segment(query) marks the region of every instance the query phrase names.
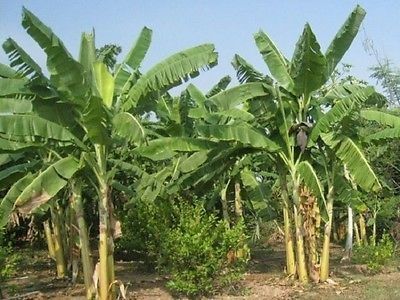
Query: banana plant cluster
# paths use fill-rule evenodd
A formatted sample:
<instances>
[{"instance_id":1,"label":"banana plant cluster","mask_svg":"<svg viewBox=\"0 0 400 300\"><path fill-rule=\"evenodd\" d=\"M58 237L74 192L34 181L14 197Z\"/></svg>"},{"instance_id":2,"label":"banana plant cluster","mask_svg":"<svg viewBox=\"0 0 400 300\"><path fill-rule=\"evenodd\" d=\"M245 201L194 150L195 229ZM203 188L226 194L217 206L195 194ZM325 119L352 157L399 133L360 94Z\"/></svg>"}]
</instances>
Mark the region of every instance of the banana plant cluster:
<instances>
[{"instance_id":1,"label":"banana plant cluster","mask_svg":"<svg viewBox=\"0 0 400 300\"><path fill-rule=\"evenodd\" d=\"M382 187L357 142L346 130L347 120L367 102L379 97L372 87L356 83L331 84L330 79L335 69L354 39L366 12L357 5L333 39L325 53L321 52L320 46L310 27L307 23L296 45L291 61L286 58L267 35L261 31L254 35L255 42L272 76L262 74L237 54L232 63L242 84L210 96L204 95L192 85L186 89L194 105L187 114L195 123L193 137L170 137L152 141L136 150L140 155L157 160L174 159L177 172L187 159L197 160L195 172L180 175L175 183L183 187L201 185L201 180L231 170L229 163L236 164L243 157L257 155L272 163L280 181L287 261L286 268L288 275L297 275L301 282L327 280L329 272L329 244L331 231L333 203L341 190L336 182L344 176L344 168L349 174L349 180L366 191L377 191ZM317 249L317 243L314 232L322 221L324 225L322 249ZM194 153L179 162L182 152ZM225 155L225 164L212 165ZM252 177L259 183L262 177L256 174ZM305 229L306 223L312 224Z\"/></svg>"},{"instance_id":2,"label":"banana plant cluster","mask_svg":"<svg viewBox=\"0 0 400 300\"><path fill-rule=\"evenodd\" d=\"M22 26L44 51L47 57L48 76L32 58L11 38L2 45L11 60L11 67L0 64L0 186L9 188L0 205L0 225L4 226L9 221L11 213L31 214L40 209L51 209L53 218L53 235L57 235L57 209L63 191L70 196L69 207L75 214L88 299L97 289L100 299L113 298L114 284L113 237L115 233L112 198L113 188L127 195L153 202L156 198L168 199L177 194L202 194L211 190L229 225L233 210L238 220L246 213L271 208L266 203L271 186L279 187L281 200L278 205L282 212L284 224L287 275L299 277L300 282L325 281L329 274L329 246L333 215L334 200L355 187L368 191L378 191L381 186L359 145L359 141L348 129L356 120L355 115L393 127L371 137L384 138L398 136L398 120L371 110L358 111L379 96L372 87L353 82L331 84L330 78L354 39L366 12L357 5L323 54L310 26L306 24L289 61L262 30L254 35L256 45L269 70L270 75L264 75L239 55L235 55L232 64L236 71L240 85L228 88L231 78L225 77L206 94L190 84L179 97L172 97L167 91L200 72L216 65L217 57L213 44L205 44L174 54L143 74L139 68L150 46L152 31L145 27L123 61L110 67L105 64L105 53L96 49L94 32L82 34L79 57L75 60L55 33L27 9L23 10ZM96 190L99 221L99 246L98 283L93 281L94 267L89 248L87 227L83 210L82 189L90 185ZM318 249L318 239L323 239L322 249ZM234 204L234 209L229 208L229 201Z\"/></svg>"}]
</instances>

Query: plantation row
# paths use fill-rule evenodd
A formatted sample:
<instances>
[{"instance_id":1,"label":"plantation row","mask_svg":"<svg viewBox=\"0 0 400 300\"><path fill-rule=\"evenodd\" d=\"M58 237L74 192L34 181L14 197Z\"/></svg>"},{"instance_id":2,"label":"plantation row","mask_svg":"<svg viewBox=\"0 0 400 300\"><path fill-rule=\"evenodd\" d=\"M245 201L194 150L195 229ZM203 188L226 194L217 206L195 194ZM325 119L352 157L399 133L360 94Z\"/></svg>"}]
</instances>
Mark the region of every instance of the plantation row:
<instances>
[{"instance_id":1,"label":"plantation row","mask_svg":"<svg viewBox=\"0 0 400 300\"><path fill-rule=\"evenodd\" d=\"M142 256L170 275L169 289L194 296L231 284L240 277L251 254L250 237L259 238L260 223L275 221L283 228L286 257L285 273L303 283L327 281L329 274L330 242L347 236L347 256L351 254L354 230L357 244L371 245L359 256L365 259L381 245L387 246L381 257L382 261L393 253L393 244L387 234L379 245L377 238L390 224L378 224L379 219L393 220L398 202L394 185L396 180L382 154L393 146L384 141L400 137L400 117L386 108L388 100L373 88L341 71L339 63L357 34L366 12L357 5L323 53L310 26L306 24L291 59L286 58L265 32L261 31L254 35L255 44L268 68L269 75L259 72L241 56L236 54L232 62L240 84L230 88L231 77L224 77L206 93L190 84L175 98L167 91L217 64L218 56L212 44L203 44L172 55L145 72L140 67L151 44L152 31L145 27L122 62L115 61L121 48L112 44L96 49L94 33L83 33L78 59L73 58L59 38L30 11L23 9L22 26L46 54L48 75L11 37L2 45L10 60L10 66L0 63L0 227L8 240L18 221L28 218L46 240L50 257L56 261L57 277L72 276L73 281L81 264L87 298L113 299L121 282L114 276L114 250L125 255ZM98 237L98 263L92 241Z\"/></svg>"}]
</instances>

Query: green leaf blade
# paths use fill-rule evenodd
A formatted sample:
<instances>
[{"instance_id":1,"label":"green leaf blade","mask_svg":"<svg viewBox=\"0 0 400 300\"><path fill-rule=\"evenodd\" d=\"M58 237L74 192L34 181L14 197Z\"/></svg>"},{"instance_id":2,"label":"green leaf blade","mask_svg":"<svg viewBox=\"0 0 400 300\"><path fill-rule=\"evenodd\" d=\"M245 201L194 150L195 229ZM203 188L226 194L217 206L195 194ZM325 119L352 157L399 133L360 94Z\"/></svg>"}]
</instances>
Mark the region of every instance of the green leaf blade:
<instances>
[{"instance_id":1,"label":"green leaf blade","mask_svg":"<svg viewBox=\"0 0 400 300\"><path fill-rule=\"evenodd\" d=\"M330 76L350 46L358 32L362 22L366 14L365 10L361 6L357 5L345 22L339 30L330 44L325 54L327 61L328 68L327 69L327 76Z\"/></svg>"},{"instance_id":2,"label":"green leaf blade","mask_svg":"<svg viewBox=\"0 0 400 300\"><path fill-rule=\"evenodd\" d=\"M264 32L260 31L254 35L255 41L258 48L272 75L285 89L289 91L293 91L294 83L289 73L289 68L287 60L279 50L268 36Z\"/></svg>"},{"instance_id":3,"label":"green leaf blade","mask_svg":"<svg viewBox=\"0 0 400 300\"><path fill-rule=\"evenodd\" d=\"M157 64L141 77L139 79L130 90L128 94L128 97L123 105L124 111L129 111L132 107L136 107L139 100L148 94L153 91L165 91L180 84L185 81L198 75L200 70L210 68L216 65L217 61L217 52L216 52L213 44L204 44L175 54Z\"/></svg>"},{"instance_id":4,"label":"green leaf blade","mask_svg":"<svg viewBox=\"0 0 400 300\"><path fill-rule=\"evenodd\" d=\"M61 189L67 185L68 181L81 167L78 160L71 156L62 159L51 165L45 170L37 175L22 192L15 201L15 206L21 213L28 214L32 212L41 205L42 205L55 196Z\"/></svg>"}]
</instances>

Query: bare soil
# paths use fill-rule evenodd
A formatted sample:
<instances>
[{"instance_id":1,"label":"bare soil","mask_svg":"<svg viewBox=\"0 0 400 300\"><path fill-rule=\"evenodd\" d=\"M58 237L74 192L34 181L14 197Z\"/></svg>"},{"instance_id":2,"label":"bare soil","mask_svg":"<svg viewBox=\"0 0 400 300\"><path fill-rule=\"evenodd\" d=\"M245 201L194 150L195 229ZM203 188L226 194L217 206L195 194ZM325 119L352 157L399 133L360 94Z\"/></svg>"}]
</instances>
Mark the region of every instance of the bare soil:
<instances>
[{"instance_id":1,"label":"bare soil","mask_svg":"<svg viewBox=\"0 0 400 300\"><path fill-rule=\"evenodd\" d=\"M369 274L366 267L361 265L345 264L340 263L341 247L333 246L331 279L328 283L310 284L306 286L301 286L291 278L286 278L284 274L284 252L280 249L261 249L253 252L248 271L238 286L234 286L229 290L208 299L215 299L325 299L329 300L340 299L400 299L400 272L395 263L385 268L381 273L374 275ZM46 256L46 252L42 251L25 250L20 253L24 258L23 263L19 268L17 276L6 281L1 287L3 299L59 299L63 300L84 299L84 287L82 283L72 284L68 279L55 279L55 267L53 262ZM146 270L142 262L129 262L117 261L116 266L116 277L123 282L127 292L127 299L175 299L165 287L167 278Z\"/></svg>"}]
</instances>

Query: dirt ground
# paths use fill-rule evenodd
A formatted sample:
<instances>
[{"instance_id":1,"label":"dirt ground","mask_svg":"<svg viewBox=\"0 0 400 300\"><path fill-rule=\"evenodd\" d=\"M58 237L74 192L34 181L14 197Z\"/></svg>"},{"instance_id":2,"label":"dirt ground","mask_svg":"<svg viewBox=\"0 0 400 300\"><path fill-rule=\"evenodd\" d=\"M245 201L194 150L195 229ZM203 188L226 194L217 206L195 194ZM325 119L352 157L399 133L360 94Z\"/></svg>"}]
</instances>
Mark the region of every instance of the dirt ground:
<instances>
[{"instance_id":1,"label":"dirt ground","mask_svg":"<svg viewBox=\"0 0 400 300\"><path fill-rule=\"evenodd\" d=\"M368 274L365 266L339 263L341 252L340 247L333 247L331 279L329 283L311 284L303 287L289 278L285 278L283 273L284 261L284 252L278 249L254 251L248 271L238 286L220 295L216 295L209 299L225 300L230 299L322 299L332 300L337 299L400 299L400 273L396 264L389 265L383 272L376 275ZM46 256L45 251L23 251L24 261L17 276L6 281L1 287L4 299L59 299L63 300L84 299L84 288L82 283L73 285L67 280L55 279L54 265ZM127 262L117 261L116 266L116 277L122 281L127 289L127 299L159 299L163 300L174 299L165 287L166 278L147 271L140 262Z\"/></svg>"}]
</instances>

